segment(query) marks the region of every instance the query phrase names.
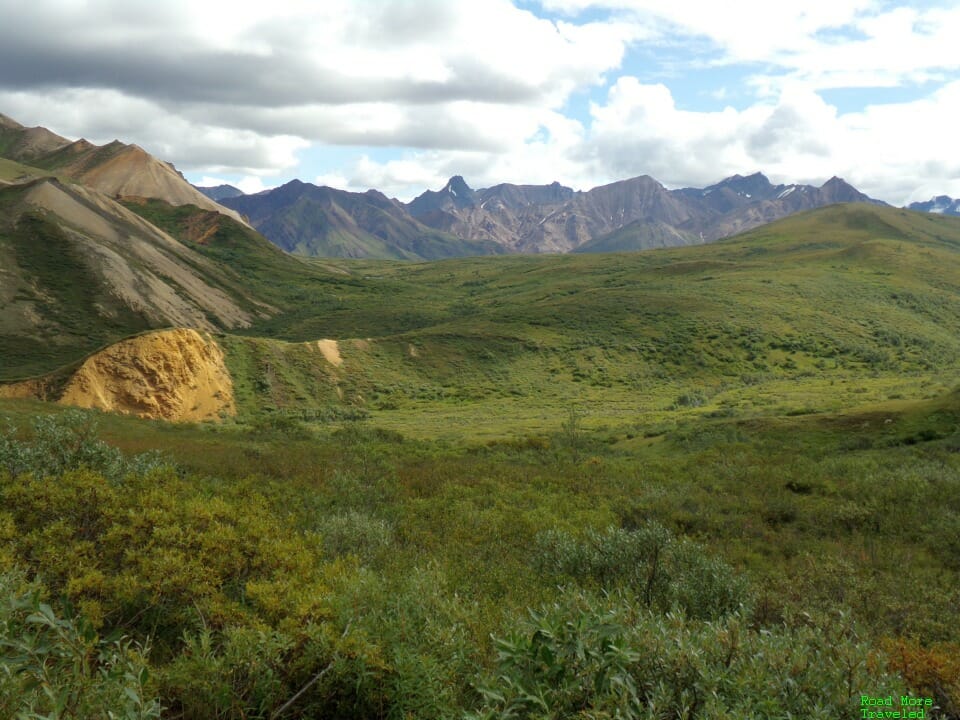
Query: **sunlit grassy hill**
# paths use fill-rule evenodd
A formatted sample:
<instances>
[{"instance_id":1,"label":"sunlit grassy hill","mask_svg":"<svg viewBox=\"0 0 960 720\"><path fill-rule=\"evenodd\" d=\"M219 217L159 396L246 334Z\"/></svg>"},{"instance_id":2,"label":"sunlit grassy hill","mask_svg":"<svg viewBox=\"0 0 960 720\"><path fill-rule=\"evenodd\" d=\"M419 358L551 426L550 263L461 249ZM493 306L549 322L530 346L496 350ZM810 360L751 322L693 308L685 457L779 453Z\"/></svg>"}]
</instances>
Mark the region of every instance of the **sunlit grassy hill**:
<instances>
[{"instance_id":1,"label":"sunlit grassy hill","mask_svg":"<svg viewBox=\"0 0 960 720\"><path fill-rule=\"evenodd\" d=\"M838 205L804 213L725 241L701 246L634 253L466 258L424 263L337 260L307 261L280 252L252 230L214 212L129 198L125 205L185 245L178 262L247 313L249 326L221 339L234 380L240 418L282 413L307 420L373 416L378 423L418 435L478 436L533 435L554 432L573 409L587 425L621 435L643 433L688 416L795 415L933 395L953 386L952 371L960 354L960 220L869 205ZM74 334L82 334L84 318L103 335L94 307L78 317L84 303L50 303L50 312L70 313ZM69 252L42 255L61 285L69 281ZM71 360L61 353L17 360L37 373ZM339 358L333 363L316 343L331 340ZM129 332L138 332L154 321L139 316ZM43 343L25 330L18 345ZM115 316L109 332L122 335ZM226 323L206 314L223 331Z\"/></svg>"},{"instance_id":2,"label":"sunlit grassy hill","mask_svg":"<svg viewBox=\"0 0 960 720\"><path fill-rule=\"evenodd\" d=\"M849 205L808 212L724 242L699 247L610 255L476 258L419 264L334 261L344 274L328 272L285 288L299 299L285 312L244 332L289 343L236 338L226 341L248 413L278 410L314 413L329 403L350 405L412 432L533 433L554 429L572 405L584 414L587 423L624 427L654 424L688 414L797 414L932 394L952 384L952 370L960 353L960 221L887 208ZM303 343L324 338L339 340L343 364L335 367Z\"/></svg>"},{"instance_id":3,"label":"sunlit grassy hill","mask_svg":"<svg viewBox=\"0 0 960 720\"><path fill-rule=\"evenodd\" d=\"M638 717L655 704L671 717L691 714L691 698L711 697L713 717L800 715L822 707L824 717L860 717L860 694L931 698L930 718L960 718L960 581L960 398L955 384L960 345L960 221L887 208L839 206L813 211L714 245L628 254L477 258L418 264L376 261L301 261L276 252L254 233L201 211L133 201L129 203L219 272L206 275L277 309L244 329L213 333L225 355L239 414L221 423L175 424L103 414L98 435L128 454L160 449L175 468L142 459L123 461L92 444L89 417L30 400L0 400L15 429L0 435L0 560L41 579L48 597L64 596L102 631L152 643L149 680L141 690L184 719L294 714L303 717L510 717L523 692L564 718L628 703L621 717ZM19 708L32 675L0 677L0 707ZM49 468L70 448L90 449L74 473ZM51 685L77 686L67 653ZM32 632L24 609L8 626L16 639ZM47 656L30 657L25 672L51 672ZM0 574L7 597L23 577ZM105 683L114 675L89 673L86 684ZM618 688L637 687L635 703Z\"/></svg>"}]
</instances>

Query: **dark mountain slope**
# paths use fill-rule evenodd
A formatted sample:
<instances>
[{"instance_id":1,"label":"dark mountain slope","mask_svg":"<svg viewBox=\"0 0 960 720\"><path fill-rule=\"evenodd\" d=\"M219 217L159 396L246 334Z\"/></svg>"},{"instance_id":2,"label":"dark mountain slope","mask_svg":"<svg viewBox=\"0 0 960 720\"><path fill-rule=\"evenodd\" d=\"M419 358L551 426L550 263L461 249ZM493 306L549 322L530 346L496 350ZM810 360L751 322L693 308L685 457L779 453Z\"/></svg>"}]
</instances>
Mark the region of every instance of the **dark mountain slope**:
<instances>
[{"instance_id":1,"label":"dark mountain slope","mask_svg":"<svg viewBox=\"0 0 960 720\"><path fill-rule=\"evenodd\" d=\"M349 257L357 258L368 257L403 259L430 259L455 256L492 254L500 249L490 242L462 240L424 225L410 216L400 204L373 190L360 194L310 184L294 180L276 189L224 200L225 205L243 214L264 236L284 250L306 256Z\"/></svg>"},{"instance_id":2,"label":"dark mountain slope","mask_svg":"<svg viewBox=\"0 0 960 720\"><path fill-rule=\"evenodd\" d=\"M197 190L209 198L217 202L221 200L244 195L245 193L239 189L229 184L222 184L222 185L210 187L201 187L195 186Z\"/></svg>"},{"instance_id":3,"label":"dark mountain slope","mask_svg":"<svg viewBox=\"0 0 960 720\"><path fill-rule=\"evenodd\" d=\"M908 207L908 209L917 211L956 216L960 216L960 199L955 199L945 195L941 195L935 197L928 201L911 203Z\"/></svg>"}]
</instances>

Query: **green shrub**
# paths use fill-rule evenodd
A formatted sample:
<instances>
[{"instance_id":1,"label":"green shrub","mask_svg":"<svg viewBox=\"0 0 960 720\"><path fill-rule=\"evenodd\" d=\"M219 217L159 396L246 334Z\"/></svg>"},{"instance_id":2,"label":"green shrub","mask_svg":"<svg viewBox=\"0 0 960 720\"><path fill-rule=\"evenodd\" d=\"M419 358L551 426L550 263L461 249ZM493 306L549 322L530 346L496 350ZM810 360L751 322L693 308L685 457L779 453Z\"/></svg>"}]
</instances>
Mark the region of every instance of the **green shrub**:
<instances>
[{"instance_id":1,"label":"green shrub","mask_svg":"<svg viewBox=\"0 0 960 720\"><path fill-rule=\"evenodd\" d=\"M717 622L695 622L676 614L659 615L639 608L629 597L616 593L602 598L576 591L543 610L534 612L496 640L496 669L477 684L483 700L479 708L466 716L474 720L597 718L643 719L692 718L711 720L734 718L799 717L830 719L859 716L859 694L896 694L907 691L901 679L882 670L882 663L859 638L846 617L840 616L829 632L804 625L753 631L742 615L734 613Z\"/></svg>"},{"instance_id":2,"label":"green shrub","mask_svg":"<svg viewBox=\"0 0 960 720\"><path fill-rule=\"evenodd\" d=\"M32 424L33 433L29 440L19 440L14 429L9 426L6 432L0 435L0 470L6 470L13 480L26 473L39 477L56 477L68 471L85 468L96 471L117 484L130 474L143 474L170 464L160 453L145 453L128 459L116 448L97 438L98 425L94 414L72 409L59 414L36 417Z\"/></svg>"},{"instance_id":3,"label":"green shrub","mask_svg":"<svg viewBox=\"0 0 960 720\"><path fill-rule=\"evenodd\" d=\"M546 531L538 535L533 563L541 573L557 575L604 589L627 588L638 597L645 606L665 610L679 608L693 618L716 618L733 611L749 600L746 582L721 560L708 557L701 546L686 540L677 541L666 528L654 521L648 521L631 530L611 527L603 531L588 529L582 540L562 531Z\"/></svg>"},{"instance_id":4,"label":"green shrub","mask_svg":"<svg viewBox=\"0 0 960 720\"><path fill-rule=\"evenodd\" d=\"M351 511L325 518L316 527L322 539L327 556L334 557L351 554L355 555L365 562L369 562L375 559L393 543L393 530L388 522L361 512Z\"/></svg>"},{"instance_id":5,"label":"green shrub","mask_svg":"<svg viewBox=\"0 0 960 720\"><path fill-rule=\"evenodd\" d=\"M0 575L0 717L25 719L85 720L89 718L110 718L118 720L143 720L160 717L160 704L147 690L149 675L146 658L150 648L125 637L109 639L101 638L85 618L69 610L60 617L49 604L40 602L40 586L27 584L22 573L12 571Z\"/></svg>"}]
</instances>

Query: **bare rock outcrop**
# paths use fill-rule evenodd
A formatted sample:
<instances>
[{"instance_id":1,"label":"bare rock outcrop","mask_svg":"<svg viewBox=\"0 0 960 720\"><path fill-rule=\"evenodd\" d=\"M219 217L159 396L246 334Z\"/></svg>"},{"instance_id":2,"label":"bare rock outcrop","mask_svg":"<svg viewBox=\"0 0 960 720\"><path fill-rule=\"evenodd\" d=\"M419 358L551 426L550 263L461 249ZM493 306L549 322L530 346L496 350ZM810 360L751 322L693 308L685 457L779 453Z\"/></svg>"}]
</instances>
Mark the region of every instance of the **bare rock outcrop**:
<instances>
[{"instance_id":1,"label":"bare rock outcrop","mask_svg":"<svg viewBox=\"0 0 960 720\"><path fill-rule=\"evenodd\" d=\"M192 329L176 329L150 333L117 343L88 358L67 383L59 403L171 421L192 421L213 420L236 414L232 380L224 361L223 351L211 337Z\"/></svg>"}]
</instances>

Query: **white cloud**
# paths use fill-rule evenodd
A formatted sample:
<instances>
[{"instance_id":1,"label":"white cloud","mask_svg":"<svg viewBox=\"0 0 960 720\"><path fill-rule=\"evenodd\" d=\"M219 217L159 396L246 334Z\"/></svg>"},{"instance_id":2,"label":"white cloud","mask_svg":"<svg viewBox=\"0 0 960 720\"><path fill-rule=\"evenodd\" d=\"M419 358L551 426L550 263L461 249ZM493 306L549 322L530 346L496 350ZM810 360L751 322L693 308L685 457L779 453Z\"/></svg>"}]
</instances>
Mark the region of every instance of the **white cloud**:
<instances>
[{"instance_id":1,"label":"white cloud","mask_svg":"<svg viewBox=\"0 0 960 720\"><path fill-rule=\"evenodd\" d=\"M188 171L264 175L296 166L296 151L311 143L493 152L509 152L533 133L576 90L602 82L605 73L618 68L628 44L645 33L641 27L625 22L554 23L504 0L379 0L375 2L279 0L269 3L176 0L160 3L144 0L36 0L6 15L0 29L0 105L12 117L49 126L68 137L119 138L142 145Z\"/></svg>"},{"instance_id":2,"label":"white cloud","mask_svg":"<svg viewBox=\"0 0 960 720\"><path fill-rule=\"evenodd\" d=\"M565 15L556 22L506 0L275 0L270 3L175 0L34 0L5 15L0 30L0 111L25 123L43 125L68 137L135 142L193 175L243 177L248 188L263 189L271 179L296 173L302 150L311 145L405 148L402 158L383 162L365 156L339 167L306 170L320 182L358 191L373 187L405 199L460 173L475 187L501 182L538 183L556 180L580 189L635 174L649 174L670 185L711 183L730 173L762 170L777 181L818 181L837 173L881 198L899 203L918 187L957 188L960 150L951 121L960 115L956 38L960 36L960 5L913 4L896 7L880 0L810 0L792 3L746 0L725 4L708 0L544 0L538 5ZM709 113L678 108L676 82L705 64L744 67L750 62L749 95L727 75L724 88L705 89L703 96L740 99L744 104ZM859 113L841 113L816 94L824 88L902 86L930 81L928 97L908 103L869 106ZM563 114L570 97L600 87L608 92L581 121ZM622 69L627 50L643 45L647 67ZM664 84L649 81L663 74L662 50L676 75ZM577 13L600 9L605 20Z\"/></svg>"},{"instance_id":3,"label":"white cloud","mask_svg":"<svg viewBox=\"0 0 960 720\"><path fill-rule=\"evenodd\" d=\"M954 2L947 4L923 3L894 6L878 0L806 0L802 2L771 2L767 0L738 0L733 4L702 0L686 0L682 3L669 0L543 0L544 7L572 14L599 7L627 13L638 23L653 26L672 44L706 38L720 54L704 61L713 64L761 63L770 67L755 80L756 87L776 96L780 83L802 80L816 89L852 87L886 87L941 78L960 69L960 55L956 51L956 39L960 33L960 5Z\"/></svg>"},{"instance_id":4,"label":"white cloud","mask_svg":"<svg viewBox=\"0 0 960 720\"><path fill-rule=\"evenodd\" d=\"M669 90L664 85L644 85L634 78L624 76L613 87L605 104L594 106L591 131L582 154L599 171L618 177L647 173L670 185L705 185L732 174L761 170L777 182L822 182L836 173L866 192L892 203L904 203L919 185L955 186L960 175L959 147L952 120L960 115L960 81L950 84L925 99L906 103L868 106L863 112L841 114L814 92L800 84L784 88L777 99L757 103L741 111L729 107L719 112L691 112L678 109Z\"/></svg>"},{"instance_id":5,"label":"white cloud","mask_svg":"<svg viewBox=\"0 0 960 720\"><path fill-rule=\"evenodd\" d=\"M771 2L767 0L738 0L734 3L722 3L711 0L685 0L681 3L673 0L543 0L544 7L573 14L592 8L604 8L630 12L641 22L666 24L672 34L680 33L710 39L725 51L728 61L768 61L784 53L800 51L809 46L809 39L819 31L847 24L874 4L869 0L805 0L801 2Z\"/></svg>"},{"instance_id":6,"label":"white cloud","mask_svg":"<svg viewBox=\"0 0 960 720\"><path fill-rule=\"evenodd\" d=\"M337 186L354 192L376 187L387 195L408 201L427 188L438 189L453 175L462 175L471 187L478 188L506 182L521 184L548 184L555 181L584 190L610 178L606 173L596 174L577 155L577 150L584 141L584 130L580 123L555 112L545 115L539 128L525 141L515 143L504 152L449 150L432 150L408 153L401 159L378 162L365 155L342 172L348 184Z\"/></svg>"},{"instance_id":7,"label":"white cloud","mask_svg":"<svg viewBox=\"0 0 960 720\"><path fill-rule=\"evenodd\" d=\"M68 138L84 137L94 143L102 144L115 139L139 144L150 153L174 163L180 170L213 173L237 173L255 175L273 175L298 165L297 152L309 146L309 142L294 135L273 135L215 124L208 124L188 113L172 113L154 101L130 96L112 89L63 89L45 92L32 91L0 92L0 104L4 113L27 125L42 125Z\"/></svg>"},{"instance_id":8,"label":"white cloud","mask_svg":"<svg viewBox=\"0 0 960 720\"><path fill-rule=\"evenodd\" d=\"M350 190L377 187L406 200L428 187L439 189L450 175L461 173L474 188L502 182L547 183L557 180L578 189L646 173L671 187L708 185L732 174L762 171L775 182L808 182L818 185L837 174L874 197L897 205L943 193L960 195L960 146L953 124L960 115L960 81L948 85L924 99L905 103L868 106L863 112L842 114L802 83L782 88L778 97L765 99L739 111L731 107L715 112L696 112L679 109L669 89L661 84L645 84L632 77L620 77L611 88L606 101L592 106L592 121L588 129L558 115L542 132L506 153L442 151L415 152L402 159L379 164L365 157L345 173Z\"/></svg>"}]
</instances>

